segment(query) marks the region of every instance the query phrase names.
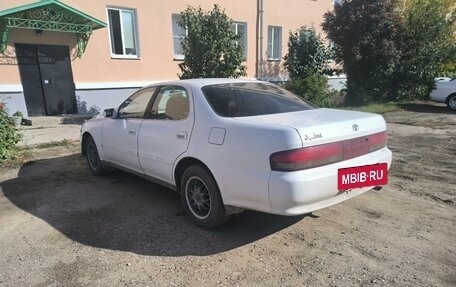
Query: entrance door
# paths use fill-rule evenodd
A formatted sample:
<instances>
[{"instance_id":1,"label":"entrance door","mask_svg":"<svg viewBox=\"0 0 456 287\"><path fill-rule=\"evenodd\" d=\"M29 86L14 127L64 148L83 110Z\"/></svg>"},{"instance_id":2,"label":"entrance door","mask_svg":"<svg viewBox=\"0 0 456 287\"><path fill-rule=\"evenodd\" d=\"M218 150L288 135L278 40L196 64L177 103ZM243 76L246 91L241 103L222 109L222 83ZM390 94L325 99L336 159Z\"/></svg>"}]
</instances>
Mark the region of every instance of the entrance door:
<instances>
[{"instance_id":1,"label":"entrance door","mask_svg":"<svg viewBox=\"0 0 456 287\"><path fill-rule=\"evenodd\" d=\"M69 48L66 46L42 45L16 44L16 52L24 93L28 114L32 116L45 115L49 115L72 114L77 113L75 90L69 54Z\"/></svg>"}]
</instances>

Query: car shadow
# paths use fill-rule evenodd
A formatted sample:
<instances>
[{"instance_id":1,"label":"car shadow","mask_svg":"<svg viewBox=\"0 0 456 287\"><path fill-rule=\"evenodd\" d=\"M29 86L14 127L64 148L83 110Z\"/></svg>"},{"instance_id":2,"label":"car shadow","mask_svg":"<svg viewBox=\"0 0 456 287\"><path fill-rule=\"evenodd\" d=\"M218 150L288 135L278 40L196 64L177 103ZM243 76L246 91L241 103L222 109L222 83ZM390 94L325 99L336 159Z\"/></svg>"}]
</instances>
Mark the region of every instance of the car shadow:
<instances>
[{"instance_id":1,"label":"car shadow","mask_svg":"<svg viewBox=\"0 0 456 287\"><path fill-rule=\"evenodd\" d=\"M68 156L35 161L23 165L20 169L18 177L1 183L3 194L17 207L43 220L72 240L92 247L131 252L144 255L169 256L183 256L190 255L201 256L215 254L233 249L258 240L288 227L301 220L306 216L288 217L278 216L249 211L233 216L227 224L218 229L209 231L201 229L192 224L185 214L178 194L170 190L124 172L116 171L104 177L96 177L91 175L82 156L77 154Z\"/></svg>"},{"instance_id":2,"label":"car shadow","mask_svg":"<svg viewBox=\"0 0 456 287\"><path fill-rule=\"evenodd\" d=\"M434 103L407 103L405 104L401 104L400 107L405 110L407 111L419 113L425 113L444 114L453 114L456 112L451 110L444 104Z\"/></svg>"}]
</instances>

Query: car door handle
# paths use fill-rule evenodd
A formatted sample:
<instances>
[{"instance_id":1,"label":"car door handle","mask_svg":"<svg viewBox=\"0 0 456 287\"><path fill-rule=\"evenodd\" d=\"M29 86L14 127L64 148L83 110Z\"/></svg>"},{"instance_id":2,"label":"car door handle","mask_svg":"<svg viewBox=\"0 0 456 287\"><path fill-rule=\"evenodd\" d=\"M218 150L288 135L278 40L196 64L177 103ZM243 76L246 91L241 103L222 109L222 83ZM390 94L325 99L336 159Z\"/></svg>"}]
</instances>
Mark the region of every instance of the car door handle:
<instances>
[{"instance_id":1,"label":"car door handle","mask_svg":"<svg viewBox=\"0 0 456 287\"><path fill-rule=\"evenodd\" d=\"M187 133L185 132L180 132L182 133L177 133L177 138L180 139L186 139L187 137Z\"/></svg>"},{"instance_id":2,"label":"car door handle","mask_svg":"<svg viewBox=\"0 0 456 287\"><path fill-rule=\"evenodd\" d=\"M136 135L136 130L129 130L129 135Z\"/></svg>"}]
</instances>

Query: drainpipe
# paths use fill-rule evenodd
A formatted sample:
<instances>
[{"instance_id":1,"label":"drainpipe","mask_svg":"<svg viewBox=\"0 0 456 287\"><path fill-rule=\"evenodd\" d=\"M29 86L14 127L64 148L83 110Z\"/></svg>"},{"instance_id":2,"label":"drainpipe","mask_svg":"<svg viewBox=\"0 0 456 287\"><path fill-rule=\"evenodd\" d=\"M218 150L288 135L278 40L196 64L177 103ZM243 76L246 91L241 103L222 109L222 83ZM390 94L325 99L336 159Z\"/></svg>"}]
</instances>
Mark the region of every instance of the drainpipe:
<instances>
[{"instance_id":1,"label":"drainpipe","mask_svg":"<svg viewBox=\"0 0 456 287\"><path fill-rule=\"evenodd\" d=\"M259 57L257 56L258 63L257 72L257 76L259 80L263 79L263 23L264 11L263 0L258 0L258 25L257 29L259 30L258 33L258 41L259 53Z\"/></svg>"}]
</instances>

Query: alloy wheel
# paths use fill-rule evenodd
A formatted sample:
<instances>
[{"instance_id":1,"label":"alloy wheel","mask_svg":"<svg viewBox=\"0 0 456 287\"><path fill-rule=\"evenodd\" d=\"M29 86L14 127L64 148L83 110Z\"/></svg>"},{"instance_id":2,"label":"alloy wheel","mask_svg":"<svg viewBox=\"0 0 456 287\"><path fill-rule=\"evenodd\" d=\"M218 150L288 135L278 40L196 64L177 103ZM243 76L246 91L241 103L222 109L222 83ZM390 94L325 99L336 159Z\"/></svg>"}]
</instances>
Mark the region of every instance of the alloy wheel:
<instances>
[{"instance_id":1,"label":"alloy wheel","mask_svg":"<svg viewBox=\"0 0 456 287\"><path fill-rule=\"evenodd\" d=\"M210 214L211 210L211 197L208 189L206 185L202 179L196 176L191 176L187 181L185 188L185 195L188 206L193 215L199 219L203 220L207 218Z\"/></svg>"}]
</instances>

